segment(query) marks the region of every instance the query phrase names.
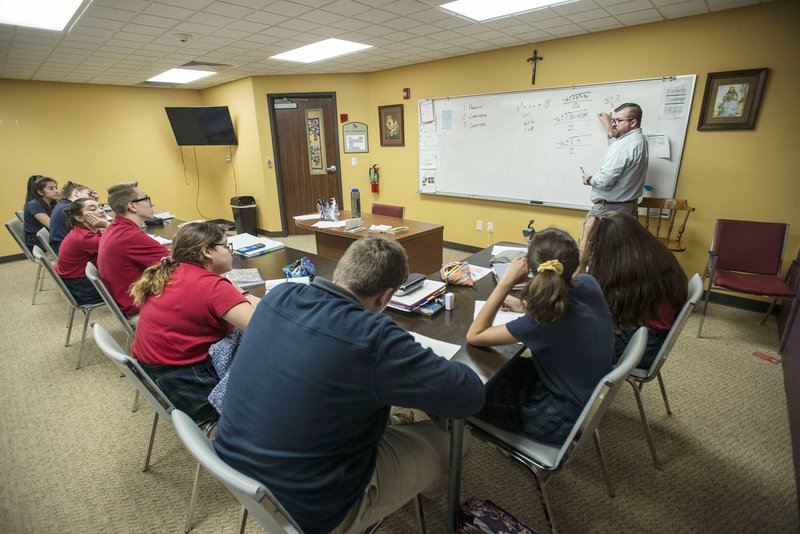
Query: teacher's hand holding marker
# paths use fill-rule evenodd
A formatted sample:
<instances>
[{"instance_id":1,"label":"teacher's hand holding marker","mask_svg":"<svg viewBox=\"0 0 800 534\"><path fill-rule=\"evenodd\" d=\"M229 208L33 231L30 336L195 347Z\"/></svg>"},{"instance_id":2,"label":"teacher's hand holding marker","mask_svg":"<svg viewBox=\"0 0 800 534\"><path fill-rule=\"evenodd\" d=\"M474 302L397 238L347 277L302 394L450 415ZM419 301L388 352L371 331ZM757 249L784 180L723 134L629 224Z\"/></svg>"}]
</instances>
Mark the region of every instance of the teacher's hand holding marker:
<instances>
[{"instance_id":1,"label":"teacher's hand holding marker","mask_svg":"<svg viewBox=\"0 0 800 534\"><path fill-rule=\"evenodd\" d=\"M586 172L582 166L578 167L580 168L582 175L582 180L584 185L590 185L589 181L591 180L592 175L586 173Z\"/></svg>"}]
</instances>

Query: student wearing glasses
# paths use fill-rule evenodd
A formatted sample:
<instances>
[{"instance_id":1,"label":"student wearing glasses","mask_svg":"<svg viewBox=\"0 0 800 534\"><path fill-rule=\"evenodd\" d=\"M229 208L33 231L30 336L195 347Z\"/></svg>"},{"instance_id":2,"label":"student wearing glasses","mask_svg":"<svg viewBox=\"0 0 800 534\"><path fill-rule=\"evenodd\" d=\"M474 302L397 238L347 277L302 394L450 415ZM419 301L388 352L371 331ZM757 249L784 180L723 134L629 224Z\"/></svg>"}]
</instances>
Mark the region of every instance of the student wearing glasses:
<instances>
[{"instance_id":1,"label":"student wearing glasses","mask_svg":"<svg viewBox=\"0 0 800 534\"><path fill-rule=\"evenodd\" d=\"M230 335L234 327L245 330L259 299L247 296L222 275L232 268L232 253L222 229L214 224L203 222L185 224L174 237L171 257L164 257L155 265L147 268L131 288L134 305L141 308L132 349L132 354L175 406L190 415L200 426L215 421L220 416L207 398L220 379L209 356L209 347Z\"/></svg>"},{"instance_id":2,"label":"student wearing glasses","mask_svg":"<svg viewBox=\"0 0 800 534\"><path fill-rule=\"evenodd\" d=\"M108 202L116 216L104 233L98 252L97 267L101 278L124 314L135 323L139 309L128 292L130 287L141 275L146 268L155 264L162 258L170 255L169 250L144 233L141 228L145 221L152 218L154 204L151 199L136 182L125 182L108 188Z\"/></svg>"},{"instance_id":3,"label":"student wearing glasses","mask_svg":"<svg viewBox=\"0 0 800 534\"><path fill-rule=\"evenodd\" d=\"M598 170L593 174L583 174L583 184L591 186L591 198L593 205L586 217L584 224L594 217L613 211L621 211L636 216L638 207L637 199L641 195L648 167L648 144L641 130L642 112L640 106L634 103L624 103L615 109L613 118L606 113L599 113L598 117L605 128L609 141L609 146L602 159Z\"/></svg>"}]
</instances>

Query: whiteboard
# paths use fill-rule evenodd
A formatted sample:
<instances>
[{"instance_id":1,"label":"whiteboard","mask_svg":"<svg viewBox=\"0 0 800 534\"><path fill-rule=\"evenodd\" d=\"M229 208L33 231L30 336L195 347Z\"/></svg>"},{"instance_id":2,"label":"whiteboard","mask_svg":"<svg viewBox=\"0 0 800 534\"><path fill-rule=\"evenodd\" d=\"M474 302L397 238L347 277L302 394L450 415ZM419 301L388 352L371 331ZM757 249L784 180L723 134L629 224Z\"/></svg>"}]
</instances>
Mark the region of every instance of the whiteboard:
<instances>
[{"instance_id":1,"label":"whiteboard","mask_svg":"<svg viewBox=\"0 0 800 534\"><path fill-rule=\"evenodd\" d=\"M595 174L608 145L605 129L597 117L598 112L609 112L624 102L638 103L643 110L642 131L649 138L650 158L646 184L653 185L653 197L674 197L677 182L696 76L680 76L513 92L438 98L419 101L419 191L423 193L582 209L590 207L590 187L582 184L582 168L589 174Z\"/></svg>"}]
</instances>

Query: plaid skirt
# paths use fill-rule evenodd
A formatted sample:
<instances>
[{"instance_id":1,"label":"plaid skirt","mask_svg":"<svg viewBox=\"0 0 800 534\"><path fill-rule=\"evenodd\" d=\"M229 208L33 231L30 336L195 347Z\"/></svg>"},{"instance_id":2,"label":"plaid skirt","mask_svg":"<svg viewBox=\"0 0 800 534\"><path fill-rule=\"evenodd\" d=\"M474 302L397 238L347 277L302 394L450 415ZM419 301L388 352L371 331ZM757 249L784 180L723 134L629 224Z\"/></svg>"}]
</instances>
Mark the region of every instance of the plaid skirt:
<instances>
[{"instance_id":1,"label":"plaid skirt","mask_svg":"<svg viewBox=\"0 0 800 534\"><path fill-rule=\"evenodd\" d=\"M141 366L176 408L186 413L200 426L215 421L219 418L219 413L209 402L208 396L220 380L210 359L206 358L205 360L192 365L181 366L165 365L147 365L140 362Z\"/></svg>"},{"instance_id":2,"label":"plaid skirt","mask_svg":"<svg viewBox=\"0 0 800 534\"><path fill-rule=\"evenodd\" d=\"M521 434L546 443L561 444L567 438L583 408L566 399L553 394L545 388L540 380L531 358L518 357L513 359L490 384L486 393L486 400L483 408L476 416L504 430Z\"/></svg>"}]
</instances>

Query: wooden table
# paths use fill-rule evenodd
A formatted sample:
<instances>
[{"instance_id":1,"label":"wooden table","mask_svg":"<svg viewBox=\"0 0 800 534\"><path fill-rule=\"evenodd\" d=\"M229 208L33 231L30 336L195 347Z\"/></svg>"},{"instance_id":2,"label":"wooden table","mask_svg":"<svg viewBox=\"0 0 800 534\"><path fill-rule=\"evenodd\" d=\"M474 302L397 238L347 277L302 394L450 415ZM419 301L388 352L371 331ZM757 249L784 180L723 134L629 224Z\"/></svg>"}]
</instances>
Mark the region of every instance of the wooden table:
<instances>
[{"instance_id":1,"label":"wooden table","mask_svg":"<svg viewBox=\"0 0 800 534\"><path fill-rule=\"evenodd\" d=\"M383 236L394 239L403 246L407 253L410 272L426 274L438 271L442 266L443 225L434 224L373 214L361 213L362 225L365 229L358 232L346 232L343 227L337 228L316 228L312 226L319 220L294 220L297 227L314 232L317 246L317 254L339 260L354 240L369 236ZM405 226L409 228L408 232L396 234L369 233L368 228L374 224L378 225ZM340 220L350 219L350 212L344 211L340 213Z\"/></svg>"}]
</instances>

